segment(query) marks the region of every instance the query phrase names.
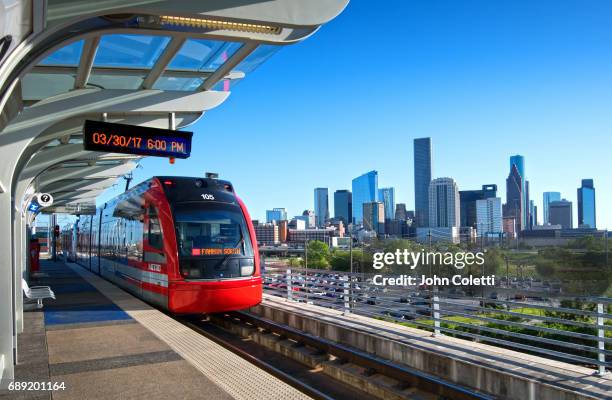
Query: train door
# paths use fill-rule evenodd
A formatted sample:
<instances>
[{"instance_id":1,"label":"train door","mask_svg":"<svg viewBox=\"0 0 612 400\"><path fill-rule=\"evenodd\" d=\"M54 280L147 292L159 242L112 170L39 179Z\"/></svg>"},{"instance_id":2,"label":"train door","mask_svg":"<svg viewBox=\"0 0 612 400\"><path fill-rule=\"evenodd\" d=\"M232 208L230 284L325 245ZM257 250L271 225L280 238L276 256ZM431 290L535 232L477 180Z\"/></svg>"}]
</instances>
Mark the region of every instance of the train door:
<instances>
[{"instance_id":1,"label":"train door","mask_svg":"<svg viewBox=\"0 0 612 400\"><path fill-rule=\"evenodd\" d=\"M167 257L164 248L164 240L160 217L158 210L154 204L150 203L146 206L144 229L143 252L143 258L145 271L143 271L142 296L147 300L165 307L167 304Z\"/></svg>"}]
</instances>

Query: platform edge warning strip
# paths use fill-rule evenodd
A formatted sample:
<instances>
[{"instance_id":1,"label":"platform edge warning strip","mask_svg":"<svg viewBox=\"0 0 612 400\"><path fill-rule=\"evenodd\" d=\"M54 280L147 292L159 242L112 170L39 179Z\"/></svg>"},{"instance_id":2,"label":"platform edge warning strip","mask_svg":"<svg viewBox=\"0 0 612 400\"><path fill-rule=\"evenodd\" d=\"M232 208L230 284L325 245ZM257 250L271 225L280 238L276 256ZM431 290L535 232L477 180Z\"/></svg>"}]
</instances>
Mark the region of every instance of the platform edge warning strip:
<instances>
[{"instance_id":1,"label":"platform edge warning strip","mask_svg":"<svg viewBox=\"0 0 612 400\"><path fill-rule=\"evenodd\" d=\"M233 397L240 400L266 399L275 400L310 399L308 396L221 346L186 326L150 306L107 281L77 266L65 264L112 301L131 317L146 328L212 381Z\"/></svg>"}]
</instances>

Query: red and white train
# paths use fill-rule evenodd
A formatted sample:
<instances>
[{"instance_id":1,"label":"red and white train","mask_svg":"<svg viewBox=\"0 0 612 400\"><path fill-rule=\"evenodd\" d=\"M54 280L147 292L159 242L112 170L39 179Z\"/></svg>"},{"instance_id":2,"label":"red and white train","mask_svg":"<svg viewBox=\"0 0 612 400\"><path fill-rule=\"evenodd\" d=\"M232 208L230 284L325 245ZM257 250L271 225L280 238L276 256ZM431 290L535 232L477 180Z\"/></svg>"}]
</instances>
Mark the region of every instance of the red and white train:
<instances>
[{"instance_id":1,"label":"red and white train","mask_svg":"<svg viewBox=\"0 0 612 400\"><path fill-rule=\"evenodd\" d=\"M141 298L173 313L211 313L243 309L260 303L262 296L262 280L255 232L246 207L234 192L232 184L226 181L208 178L168 177L154 177L134 187L98 209L95 215L81 216L75 226L76 234L71 235L73 252L77 263L126 289Z\"/></svg>"}]
</instances>

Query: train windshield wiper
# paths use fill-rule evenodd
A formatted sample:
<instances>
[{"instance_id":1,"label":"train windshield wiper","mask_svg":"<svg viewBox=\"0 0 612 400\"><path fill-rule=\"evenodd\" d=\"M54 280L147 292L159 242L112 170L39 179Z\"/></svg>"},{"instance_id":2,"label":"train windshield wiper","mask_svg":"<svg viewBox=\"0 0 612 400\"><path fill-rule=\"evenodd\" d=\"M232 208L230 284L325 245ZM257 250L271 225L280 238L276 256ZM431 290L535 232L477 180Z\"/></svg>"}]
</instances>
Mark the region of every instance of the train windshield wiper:
<instances>
[{"instance_id":1,"label":"train windshield wiper","mask_svg":"<svg viewBox=\"0 0 612 400\"><path fill-rule=\"evenodd\" d=\"M234 254L228 254L224 256L224 258L214 267L216 268L220 268L224 266L227 262ZM240 245L242 248L244 245L244 237L241 230L240 231L240 238L238 241L232 248L234 248Z\"/></svg>"}]
</instances>

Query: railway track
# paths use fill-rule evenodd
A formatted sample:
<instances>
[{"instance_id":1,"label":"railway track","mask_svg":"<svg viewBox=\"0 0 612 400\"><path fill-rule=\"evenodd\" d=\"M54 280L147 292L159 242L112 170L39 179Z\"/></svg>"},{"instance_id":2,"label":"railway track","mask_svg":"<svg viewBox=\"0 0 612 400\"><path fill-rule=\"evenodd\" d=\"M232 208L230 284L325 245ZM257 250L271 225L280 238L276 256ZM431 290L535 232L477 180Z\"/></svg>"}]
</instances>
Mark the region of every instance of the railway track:
<instances>
[{"instance_id":1,"label":"railway track","mask_svg":"<svg viewBox=\"0 0 612 400\"><path fill-rule=\"evenodd\" d=\"M459 400L476 399L493 399L491 397L445 381L411 368L395 364L363 352L295 329L245 312L234 312L230 313L214 315L205 320L197 319L183 319L181 320L195 330L306 394L314 399L347 399L354 400L375 398L420 399L455 399ZM309 372L296 373L294 365L287 366L288 361L281 358L289 358L299 361ZM271 356L270 351L277 351L277 356ZM285 355L279 357L278 351Z\"/></svg>"}]
</instances>

